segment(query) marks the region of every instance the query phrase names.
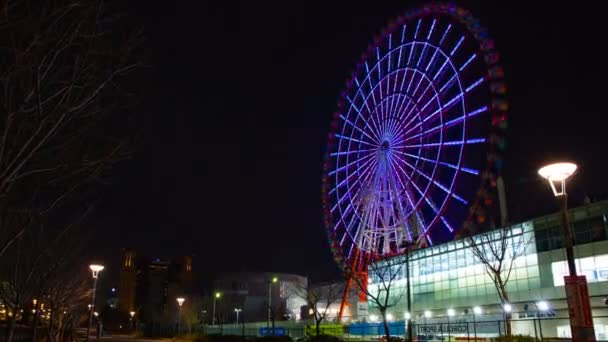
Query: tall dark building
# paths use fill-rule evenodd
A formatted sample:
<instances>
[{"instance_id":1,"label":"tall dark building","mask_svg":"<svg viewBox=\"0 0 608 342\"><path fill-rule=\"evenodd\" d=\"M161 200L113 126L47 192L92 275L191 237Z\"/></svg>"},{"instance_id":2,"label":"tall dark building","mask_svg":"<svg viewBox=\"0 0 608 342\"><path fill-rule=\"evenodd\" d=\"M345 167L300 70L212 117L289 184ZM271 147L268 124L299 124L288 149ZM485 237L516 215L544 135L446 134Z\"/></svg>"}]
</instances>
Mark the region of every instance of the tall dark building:
<instances>
[{"instance_id":1,"label":"tall dark building","mask_svg":"<svg viewBox=\"0 0 608 342\"><path fill-rule=\"evenodd\" d=\"M136 311L135 301L136 289L136 279L137 273L135 261L135 252L130 249L124 249L123 254L118 293L118 307L121 311L126 312Z\"/></svg>"},{"instance_id":2,"label":"tall dark building","mask_svg":"<svg viewBox=\"0 0 608 342\"><path fill-rule=\"evenodd\" d=\"M192 256L185 256L170 258L157 258L137 257L134 251L130 249L125 249L123 255L118 296L119 300L118 306L122 312L136 311L140 322L168 322L173 315L175 298L194 292L192 261Z\"/></svg>"}]
</instances>

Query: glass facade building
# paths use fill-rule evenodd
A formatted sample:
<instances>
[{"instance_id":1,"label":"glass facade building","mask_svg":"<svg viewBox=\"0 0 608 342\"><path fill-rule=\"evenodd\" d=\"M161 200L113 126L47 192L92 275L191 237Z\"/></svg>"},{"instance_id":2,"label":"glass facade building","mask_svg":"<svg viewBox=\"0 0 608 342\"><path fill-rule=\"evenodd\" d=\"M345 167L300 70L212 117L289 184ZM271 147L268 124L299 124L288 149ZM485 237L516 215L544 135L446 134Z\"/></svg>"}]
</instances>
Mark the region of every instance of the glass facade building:
<instances>
[{"instance_id":1,"label":"glass facade building","mask_svg":"<svg viewBox=\"0 0 608 342\"><path fill-rule=\"evenodd\" d=\"M435 319L447 316L447 309L451 308L461 315L471 313L474 306L480 306L485 314L501 317L502 313L496 289L484 266L477 258L466 240L457 240L451 242L415 251L410 254L409 262L412 297L412 316L414 320L422 320L424 311L430 311ZM565 251L563 247L562 230L559 215L557 213L513 225L508 240L510 248L506 258L516 254L511 274L506 286L513 309L513 319L530 317L537 301L544 300L550 303L551 318L567 317L567 309L563 278L567 271ZM608 201L602 201L569 210L571 222L575 235L575 255L578 273L586 275L589 285L589 293L597 332L605 330L608 334L608 320L599 317L608 315L608 306L605 302L608 292ZM392 316L402 318L407 310L407 300L405 296L406 282L405 256L398 256L385 262L398 268L399 274L391 290L392 296L404 296L390 311ZM558 336L558 331L565 336L564 326L568 327L568 320L554 319L554 325L546 328L548 336ZM370 269L369 287L372 291L377 288L378 278ZM522 333L531 328L523 325L519 328L514 321L514 329ZM370 314L375 311L370 303ZM518 246L526 249L516 250Z\"/></svg>"}]
</instances>

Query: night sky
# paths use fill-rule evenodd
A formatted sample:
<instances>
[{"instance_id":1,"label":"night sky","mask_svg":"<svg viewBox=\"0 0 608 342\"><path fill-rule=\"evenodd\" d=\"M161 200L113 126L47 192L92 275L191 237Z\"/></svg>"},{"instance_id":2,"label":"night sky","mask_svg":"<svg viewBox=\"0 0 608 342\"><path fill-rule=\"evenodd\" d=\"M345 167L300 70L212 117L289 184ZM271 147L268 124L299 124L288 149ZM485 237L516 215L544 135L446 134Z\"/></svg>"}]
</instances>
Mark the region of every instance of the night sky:
<instances>
[{"instance_id":1,"label":"night sky","mask_svg":"<svg viewBox=\"0 0 608 342\"><path fill-rule=\"evenodd\" d=\"M223 7L197 6L198 2L160 2L132 0L126 13L133 24L143 27L146 36L145 59L150 65L140 83L141 104L135 109L142 139L133 158L114 170L113 183L106 189L103 204L93 219L100 238L95 250L115 273L121 248L130 246L147 255L196 254L195 267L203 284L208 284L217 272L243 269L294 272L325 278L337 275L326 241L320 202L321 164L330 120L346 78L374 35L390 20L421 2L402 1L234 2L224 2ZM509 88L511 108L504 175L512 221L556 211L548 186L536 176L536 169L545 162L564 157L580 164L580 171L570 186L571 205L581 204L584 194L607 194L606 170L605 83L608 79L602 47L606 37L601 8L582 1L574 5L530 7L518 2L460 1L459 4L471 9L489 31L501 53Z\"/></svg>"}]
</instances>

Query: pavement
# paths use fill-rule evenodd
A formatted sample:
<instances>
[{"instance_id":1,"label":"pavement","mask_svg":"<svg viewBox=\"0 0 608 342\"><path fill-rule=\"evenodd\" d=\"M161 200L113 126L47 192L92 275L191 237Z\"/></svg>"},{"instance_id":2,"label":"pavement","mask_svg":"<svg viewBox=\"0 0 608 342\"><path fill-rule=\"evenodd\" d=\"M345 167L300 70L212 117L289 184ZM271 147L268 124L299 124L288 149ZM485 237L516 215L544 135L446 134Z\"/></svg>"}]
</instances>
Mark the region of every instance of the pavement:
<instances>
[{"instance_id":1,"label":"pavement","mask_svg":"<svg viewBox=\"0 0 608 342\"><path fill-rule=\"evenodd\" d=\"M134 337L127 335L113 335L111 336L104 336L100 337L99 342L168 342L173 341L170 339L150 339L139 337ZM97 341L93 336L90 340L90 342L95 342Z\"/></svg>"}]
</instances>

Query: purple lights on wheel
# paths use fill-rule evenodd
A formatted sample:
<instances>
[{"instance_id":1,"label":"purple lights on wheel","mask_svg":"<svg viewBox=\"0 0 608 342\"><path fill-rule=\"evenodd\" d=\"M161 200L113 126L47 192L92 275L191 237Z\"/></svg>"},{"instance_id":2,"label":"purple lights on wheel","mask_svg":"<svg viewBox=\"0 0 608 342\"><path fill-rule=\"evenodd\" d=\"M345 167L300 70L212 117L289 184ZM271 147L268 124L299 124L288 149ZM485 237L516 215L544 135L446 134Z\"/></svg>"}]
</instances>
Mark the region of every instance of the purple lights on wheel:
<instances>
[{"instance_id":1,"label":"purple lights on wheel","mask_svg":"<svg viewBox=\"0 0 608 342\"><path fill-rule=\"evenodd\" d=\"M341 263L352 258L370 256L375 258L402 253L405 243L432 244L453 239L460 231L491 222L496 172L501 163L496 146L504 146L501 130L506 129L503 73L498 63L498 56L485 32L467 11L450 5L435 4L410 13L391 24L364 53L341 96L331 129L323 177L323 205L330 244L336 260Z\"/></svg>"}]
</instances>

